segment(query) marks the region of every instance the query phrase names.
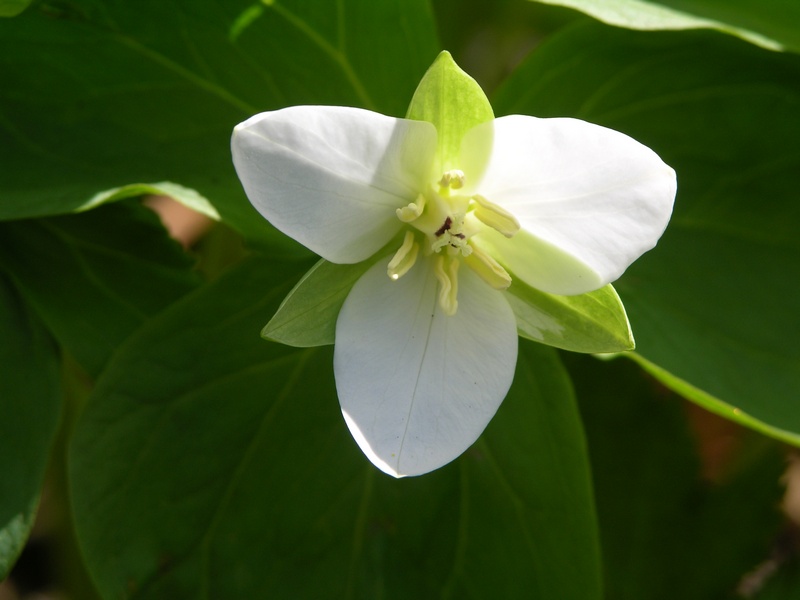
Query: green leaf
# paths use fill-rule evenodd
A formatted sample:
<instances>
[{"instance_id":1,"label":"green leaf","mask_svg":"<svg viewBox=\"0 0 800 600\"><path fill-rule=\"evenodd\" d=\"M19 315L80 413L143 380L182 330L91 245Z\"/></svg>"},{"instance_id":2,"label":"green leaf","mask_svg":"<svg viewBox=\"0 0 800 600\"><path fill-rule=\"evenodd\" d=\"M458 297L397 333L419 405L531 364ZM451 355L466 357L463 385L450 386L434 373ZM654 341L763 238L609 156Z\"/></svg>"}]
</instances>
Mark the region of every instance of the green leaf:
<instances>
[{"instance_id":1,"label":"green leaf","mask_svg":"<svg viewBox=\"0 0 800 600\"><path fill-rule=\"evenodd\" d=\"M714 479L703 476L697 450L699 442L689 431L685 404L627 361L600 361L572 354L567 363L574 382L590 447L605 570L606 597L618 600L704 600L731 597L740 580L766 558L783 519L778 507L782 493L780 477L785 461L779 444L750 432L737 430L713 437L714 427L696 428L705 438L706 455L716 463Z\"/></svg>"},{"instance_id":2,"label":"green leaf","mask_svg":"<svg viewBox=\"0 0 800 600\"><path fill-rule=\"evenodd\" d=\"M5 275L0 270L0 383L0 470L4 474L0 478L0 580L4 580L26 542L34 520L49 454L59 421L60 407L59 360L54 343L38 319L22 301Z\"/></svg>"},{"instance_id":3,"label":"green leaf","mask_svg":"<svg viewBox=\"0 0 800 600\"><path fill-rule=\"evenodd\" d=\"M562 349L587 353L608 353L632 350L635 346L625 310L615 290L610 284L593 292L576 296L561 296L549 294L534 289L515 279L505 295L515 313L519 334L529 339Z\"/></svg>"},{"instance_id":4,"label":"green leaf","mask_svg":"<svg viewBox=\"0 0 800 600\"><path fill-rule=\"evenodd\" d=\"M464 134L475 126L494 119L492 108L483 91L475 80L458 67L448 52L442 51L421 80L413 96L406 115L409 119L429 121L436 127L438 144L435 164L433 168L434 173L443 173L459 166L459 152ZM480 145L486 149L487 159L491 146L491 139Z\"/></svg>"},{"instance_id":5,"label":"green leaf","mask_svg":"<svg viewBox=\"0 0 800 600\"><path fill-rule=\"evenodd\" d=\"M572 8L583 12L607 24L641 30L673 30L707 28L713 29L736 36L767 49L800 51L800 31L797 26L800 21L800 6L797 2L781 0L534 0L541 3Z\"/></svg>"},{"instance_id":6,"label":"green leaf","mask_svg":"<svg viewBox=\"0 0 800 600\"><path fill-rule=\"evenodd\" d=\"M513 385L501 408L471 453L474 460L462 459L462 489L466 489L459 499L462 516L470 526L460 528L464 549L457 548L465 557L457 566L461 581L453 589L452 598L546 598L598 600L602 597L598 535L586 444L570 381L557 355L552 349L521 340L520 354Z\"/></svg>"},{"instance_id":7,"label":"green leaf","mask_svg":"<svg viewBox=\"0 0 800 600\"><path fill-rule=\"evenodd\" d=\"M678 193L673 218L658 246L634 263L615 285L625 305L641 357L659 368L652 370L662 381L693 400L746 425L758 427L768 433L800 444L800 408L795 397L800 385L800 321L793 317L800 292L800 239L797 235L800 205L796 200L796 176L800 169L797 141L800 137L800 58L790 54L768 53L734 39L701 32L645 34L589 24L575 27L539 47L506 85L494 103L499 112L578 117L628 133L657 151L678 173Z\"/></svg>"},{"instance_id":8,"label":"green leaf","mask_svg":"<svg viewBox=\"0 0 800 600\"><path fill-rule=\"evenodd\" d=\"M230 30L251 5L251 0L127 3L87 0L79 3L43 2L13 20L0 21L0 80L7 82L0 92L0 186L3 194L0 219L17 219L64 213L79 209L99 190L115 188L130 181L172 181L192 189L212 202L224 221L260 245L282 249L297 246L276 232L247 202L232 168L229 146L234 125L255 113L296 104L323 104L363 106L399 116L437 50L433 22L426 0L380 2L361 0L304 4L273 2L232 40Z\"/></svg>"},{"instance_id":9,"label":"green leaf","mask_svg":"<svg viewBox=\"0 0 800 600\"><path fill-rule=\"evenodd\" d=\"M13 17L23 12L31 2L31 0L0 0L0 17Z\"/></svg>"},{"instance_id":10,"label":"green leaf","mask_svg":"<svg viewBox=\"0 0 800 600\"><path fill-rule=\"evenodd\" d=\"M796 445L800 445L800 435L795 431L788 430L779 425L773 425L769 423L782 423L780 418L771 419L770 422L766 422L712 395L684 380L645 358L638 353L634 352L627 356L635 361L646 371L658 379L672 390L693 401L708 411L731 420L779 440ZM713 357L718 360L725 360L725 355ZM765 370L770 366L761 365Z\"/></svg>"},{"instance_id":11,"label":"green leaf","mask_svg":"<svg viewBox=\"0 0 800 600\"><path fill-rule=\"evenodd\" d=\"M115 347L151 317L192 289L200 280L191 270L192 262L175 241L170 239L154 213L138 204L109 205L83 214L36 220L0 223L0 266L6 269L24 297L37 312L59 342L92 374L97 374Z\"/></svg>"},{"instance_id":12,"label":"green leaf","mask_svg":"<svg viewBox=\"0 0 800 600\"><path fill-rule=\"evenodd\" d=\"M187 207L216 221L220 221L220 216L209 201L194 190L169 182L162 182L150 184L131 184L97 193L84 204L76 210L83 212L106 203L118 201L123 199L140 197L150 195L161 195L168 196Z\"/></svg>"},{"instance_id":13,"label":"green leaf","mask_svg":"<svg viewBox=\"0 0 800 600\"><path fill-rule=\"evenodd\" d=\"M334 344L336 321L340 310L350 290L358 279L375 263L369 260L350 265L333 264L323 259L314 265L300 280L284 299L277 311L261 332L263 338L297 347L309 347Z\"/></svg>"},{"instance_id":14,"label":"green leaf","mask_svg":"<svg viewBox=\"0 0 800 600\"><path fill-rule=\"evenodd\" d=\"M585 443L568 379L552 349L523 343L516 383L480 442L456 462L424 477L396 480L379 473L358 450L345 425L335 396L330 348L298 350L260 340L258 329L299 275L298 265L254 258L160 314L119 349L101 378L77 427L70 451L70 469L76 527L86 560L103 598L288 598L357 597L390 599L444 597L496 598L529 598L535 589L545 597L580 600L599 599L599 560Z\"/></svg>"}]
</instances>

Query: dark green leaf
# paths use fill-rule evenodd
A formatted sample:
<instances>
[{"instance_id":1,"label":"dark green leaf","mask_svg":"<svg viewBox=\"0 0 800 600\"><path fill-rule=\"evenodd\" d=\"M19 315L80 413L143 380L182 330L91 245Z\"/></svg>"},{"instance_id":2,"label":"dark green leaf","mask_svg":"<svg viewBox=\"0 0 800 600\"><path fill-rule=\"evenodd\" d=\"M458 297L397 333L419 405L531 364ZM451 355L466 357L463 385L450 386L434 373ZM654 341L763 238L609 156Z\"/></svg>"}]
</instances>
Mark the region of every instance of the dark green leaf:
<instances>
[{"instance_id":1,"label":"dark green leaf","mask_svg":"<svg viewBox=\"0 0 800 600\"><path fill-rule=\"evenodd\" d=\"M113 349L149 318L194 287L200 280L191 270L191 261L174 241L169 238L153 212L136 204L115 204L82 214L37 220L0 223L0 266L5 267L27 301L33 306L61 344L92 374L98 373Z\"/></svg>"},{"instance_id":2,"label":"dark green leaf","mask_svg":"<svg viewBox=\"0 0 800 600\"><path fill-rule=\"evenodd\" d=\"M717 441L717 461L724 465L715 482L701 478L696 440L690 435L683 403L627 361L604 363L591 358L574 356L568 361L587 430L596 493L605 568L606 597L616 600L702 600L729 598L742 578L767 557L783 517L777 508L782 492L779 480L784 464L778 444L754 433L737 437L707 439ZM728 442L726 454L721 442Z\"/></svg>"},{"instance_id":3,"label":"dark green leaf","mask_svg":"<svg viewBox=\"0 0 800 600\"><path fill-rule=\"evenodd\" d=\"M262 12L243 25L240 16L253 13L250 0L235 0L223 3L204 0L132 3L85 0L81 2L44 1L14 20L0 22L0 78L4 83L0 92L0 187L4 193L0 218L12 219L68 212L82 205L100 189L108 189L132 182L172 181L190 187L212 201L224 220L254 240L268 244L289 244L257 214L244 197L232 167L228 142L234 125L256 112L296 104L331 104L364 106L402 117L418 81L437 53L430 9L424 0L264 3Z\"/></svg>"},{"instance_id":4,"label":"dark green leaf","mask_svg":"<svg viewBox=\"0 0 800 600\"><path fill-rule=\"evenodd\" d=\"M597 542L584 440L568 381L552 349L524 344L515 385L481 441L455 463L418 479L395 480L378 472L358 450L346 429L334 392L331 349L298 350L260 340L258 330L302 271L302 266L254 259L160 314L119 350L100 380L76 431L71 450L71 482L77 527L87 561L104 598L343 598L464 598L529 598L539 590L543 597L582 600L599 598Z\"/></svg>"},{"instance_id":5,"label":"dark green leaf","mask_svg":"<svg viewBox=\"0 0 800 600\"><path fill-rule=\"evenodd\" d=\"M24 545L33 524L45 471L60 415L59 361L55 345L38 319L24 304L12 286L10 281L0 270L0 386L0 514L0 582L5 578Z\"/></svg>"},{"instance_id":6,"label":"dark green leaf","mask_svg":"<svg viewBox=\"0 0 800 600\"><path fill-rule=\"evenodd\" d=\"M460 526L462 545L455 550L464 556L459 565L461 578L453 588L453 598L547 598L593 600L602 598L598 536L586 445L569 378L555 352L541 345L521 340L519 360L513 386L501 409L471 452L474 460L462 460L462 494L458 503L468 526Z\"/></svg>"},{"instance_id":7,"label":"dark green leaf","mask_svg":"<svg viewBox=\"0 0 800 600\"><path fill-rule=\"evenodd\" d=\"M615 285L626 307L640 355L658 367L654 373L676 389L713 411L796 443L800 442L800 406L795 395L800 387L800 321L795 317L800 289L800 203L796 202L797 174L800 170L800 119L800 57L766 52L731 38L700 32L644 34L589 24L571 29L537 49L499 95L495 107L500 114L516 112L543 116L575 116L626 132L656 150L678 173L678 192L673 219L658 246L635 263Z\"/></svg>"}]
</instances>

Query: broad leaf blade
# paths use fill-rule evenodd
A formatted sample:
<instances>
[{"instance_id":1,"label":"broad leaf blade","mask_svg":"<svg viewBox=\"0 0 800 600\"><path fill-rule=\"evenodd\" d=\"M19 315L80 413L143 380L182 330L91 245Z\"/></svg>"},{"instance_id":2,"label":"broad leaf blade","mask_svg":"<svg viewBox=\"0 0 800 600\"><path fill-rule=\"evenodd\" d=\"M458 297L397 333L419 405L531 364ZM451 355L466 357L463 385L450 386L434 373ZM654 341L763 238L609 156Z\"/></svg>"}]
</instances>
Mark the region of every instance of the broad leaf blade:
<instances>
[{"instance_id":1,"label":"broad leaf blade","mask_svg":"<svg viewBox=\"0 0 800 600\"><path fill-rule=\"evenodd\" d=\"M84 214L0 224L0 266L6 268L28 302L33 306L57 339L92 374L98 373L113 349L149 318L190 290L200 281L191 269L192 263L176 242L170 240L154 212L136 204L114 204Z\"/></svg>"},{"instance_id":2,"label":"broad leaf blade","mask_svg":"<svg viewBox=\"0 0 800 600\"><path fill-rule=\"evenodd\" d=\"M0 270L0 392L0 469L4 475L0 479L0 581L5 578L24 545L33 524L45 471L60 415L60 391L59 360L55 344L38 319L23 302L7 277Z\"/></svg>"},{"instance_id":3,"label":"broad leaf blade","mask_svg":"<svg viewBox=\"0 0 800 600\"><path fill-rule=\"evenodd\" d=\"M531 589L540 589L550 597L581 600L599 597L597 544L584 441L568 381L552 349L525 345L516 384L480 443L454 464L423 477L397 481L374 470L349 436L335 397L330 349L295 350L260 340L257 330L299 275L298 266L253 259L161 314L123 346L103 374L77 429L71 450L71 482L78 532L86 558L103 598L283 597L302 598L339 597L461 597L467 588L475 598L494 598L499 585L509 598L530 598Z\"/></svg>"},{"instance_id":4,"label":"broad leaf blade","mask_svg":"<svg viewBox=\"0 0 800 600\"><path fill-rule=\"evenodd\" d=\"M285 247L289 243L256 214L242 192L231 164L229 142L233 126L256 112L297 104L363 105L400 117L416 84L437 52L430 9L423 0L387 3L358 0L297 6L274 2L233 39L229 30L252 4L247 0L218 3L210 1L130 4L89 0L79 3L43 3L12 20L0 20L0 55L6 57L0 69L4 84L0 97L0 184L4 195L0 219L19 219L74 211L101 189L111 189L131 181L174 181L212 200L223 220L261 245Z\"/></svg>"},{"instance_id":5,"label":"broad leaf blade","mask_svg":"<svg viewBox=\"0 0 800 600\"><path fill-rule=\"evenodd\" d=\"M160 195L169 197L189 208L216 221L220 220L220 216L209 201L194 190L169 182L161 182L149 184L130 184L97 193L84 204L76 210L81 211L88 210L107 203L129 198L134 198L152 195Z\"/></svg>"},{"instance_id":6,"label":"broad leaf blade","mask_svg":"<svg viewBox=\"0 0 800 600\"><path fill-rule=\"evenodd\" d=\"M777 507L783 490L779 479L785 464L779 444L748 431L734 431L714 438L714 427L700 429L704 442L691 435L685 404L628 361L598 361L589 357L572 356L567 363L576 388L591 453L605 570L606 597L621 600L673 600L703 600L729 597L742 578L766 558L783 519ZM697 449L702 445L715 473L713 481L703 476Z\"/></svg>"},{"instance_id":7,"label":"broad leaf blade","mask_svg":"<svg viewBox=\"0 0 800 600\"><path fill-rule=\"evenodd\" d=\"M521 341L520 356L513 386L500 410L472 451L473 460L462 460L462 484L470 491L462 496L461 510L464 560L456 565L460 579L452 597L507 598L546 598L598 600L602 597L598 535L586 443L569 378L555 352L538 344ZM479 575L482 565L494 567ZM506 544L513 531L514 545Z\"/></svg>"},{"instance_id":8,"label":"broad leaf blade","mask_svg":"<svg viewBox=\"0 0 800 600\"><path fill-rule=\"evenodd\" d=\"M615 286L624 301L641 356L673 376L663 380L668 386L679 380L689 384L680 392L702 391L689 397L702 404L711 396L728 405L727 414L736 420L741 412L750 416L741 422L752 427L753 418L776 430L800 434L800 414L795 395L800 386L800 320L793 318L800 293L800 239L796 235L800 206L795 199L800 159L796 141L800 136L800 58L789 54L767 53L733 39L698 32L643 34L588 24L573 28L537 49L502 91L494 105L500 113L520 112L540 116L575 116L623 131L654 148L678 173L678 194L673 219L659 245L632 265Z\"/></svg>"},{"instance_id":9,"label":"broad leaf blade","mask_svg":"<svg viewBox=\"0 0 800 600\"><path fill-rule=\"evenodd\" d=\"M796 2L776 0L555 0L535 0L542 3L567 7L582 11L607 24L641 30L671 30L709 28L736 36L767 49L800 51L800 36L797 25L800 21L800 5Z\"/></svg>"}]
</instances>

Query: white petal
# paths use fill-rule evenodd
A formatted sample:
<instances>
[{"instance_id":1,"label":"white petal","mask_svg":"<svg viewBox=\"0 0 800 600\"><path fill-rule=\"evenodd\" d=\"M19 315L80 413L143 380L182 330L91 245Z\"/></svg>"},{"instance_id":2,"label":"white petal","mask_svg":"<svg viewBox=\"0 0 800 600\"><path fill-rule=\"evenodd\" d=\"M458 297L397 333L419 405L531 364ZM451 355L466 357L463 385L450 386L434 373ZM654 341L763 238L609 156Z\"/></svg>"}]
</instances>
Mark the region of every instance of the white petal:
<instances>
[{"instance_id":1,"label":"white petal","mask_svg":"<svg viewBox=\"0 0 800 600\"><path fill-rule=\"evenodd\" d=\"M543 119L516 115L501 118L477 128L494 126L494 146L490 161L478 186L480 194L511 212L530 235L527 241L538 240L574 259L574 265L584 264L585 268L576 270L571 282L569 273L563 273L553 287L528 280L530 285L551 293L567 295L588 292L617 279L633 261L656 244L670 218L676 190L675 172L651 150L624 134L579 120L563 118ZM525 267L507 259L508 267L522 278ZM471 144L470 138L485 139L485 133L470 131L465 138L465 148ZM587 277L587 271L593 271L597 277ZM534 254L529 260L539 260Z\"/></svg>"},{"instance_id":2,"label":"white petal","mask_svg":"<svg viewBox=\"0 0 800 600\"><path fill-rule=\"evenodd\" d=\"M235 128L232 140L233 161L248 198L258 211L277 228L331 262L338 263L358 262L372 255L391 239L401 225L395 214L395 209L414 201L430 179L430 171L436 147L436 130L430 123L393 118L366 110L342 107L298 106L256 115Z\"/></svg>"},{"instance_id":3,"label":"white petal","mask_svg":"<svg viewBox=\"0 0 800 600\"><path fill-rule=\"evenodd\" d=\"M494 290L463 265L459 272L458 312L450 318L443 313L437 300L437 281L428 258L421 261L402 278L396 281L387 278L385 261L380 261L357 282L344 304L337 321L334 366L339 399L346 422L361 449L378 468L396 477L426 473L450 462L466 450L480 435L505 397L513 378L517 355L517 336L514 315L501 292Z\"/></svg>"}]
</instances>

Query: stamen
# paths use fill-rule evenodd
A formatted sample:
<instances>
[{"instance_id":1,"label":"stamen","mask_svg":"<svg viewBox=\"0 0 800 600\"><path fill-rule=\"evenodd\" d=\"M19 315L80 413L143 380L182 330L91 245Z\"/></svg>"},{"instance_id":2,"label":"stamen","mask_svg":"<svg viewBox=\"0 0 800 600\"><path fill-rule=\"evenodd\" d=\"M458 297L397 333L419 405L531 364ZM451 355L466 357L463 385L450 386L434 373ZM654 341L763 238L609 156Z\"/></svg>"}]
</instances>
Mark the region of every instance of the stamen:
<instances>
[{"instance_id":1,"label":"stamen","mask_svg":"<svg viewBox=\"0 0 800 600\"><path fill-rule=\"evenodd\" d=\"M473 212L476 217L485 224L494 229L506 237L510 238L519 231L520 225L516 218L510 213L498 205L491 202L482 196L476 195L471 198L477 205Z\"/></svg>"},{"instance_id":2,"label":"stamen","mask_svg":"<svg viewBox=\"0 0 800 600\"><path fill-rule=\"evenodd\" d=\"M500 290L507 289L513 281L507 271L488 254L476 245L471 244L472 253L465 257L466 264L471 268L487 283L494 288Z\"/></svg>"},{"instance_id":3,"label":"stamen","mask_svg":"<svg viewBox=\"0 0 800 600\"><path fill-rule=\"evenodd\" d=\"M439 304L445 314L452 317L457 311L458 305L457 297L458 289L457 271L460 265L460 261L441 254L435 259L434 272L439 282Z\"/></svg>"},{"instance_id":4,"label":"stamen","mask_svg":"<svg viewBox=\"0 0 800 600\"><path fill-rule=\"evenodd\" d=\"M411 203L404 207L396 209L396 214L399 220L408 223L414 221L422 215L427 200L423 194L419 194L415 203Z\"/></svg>"},{"instance_id":5,"label":"stamen","mask_svg":"<svg viewBox=\"0 0 800 600\"><path fill-rule=\"evenodd\" d=\"M439 183L440 186L444 188L459 189L463 187L465 182L465 176L462 170L454 169L444 173Z\"/></svg>"},{"instance_id":6,"label":"stamen","mask_svg":"<svg viewBox=\"0 0 800 600\"><path fill-rule=\"evenodd\" d=\"M387 275L393 280L397 280L408 272L415 263L419 252L419 245L414 238L414 234L410 231L406 231L403 243L390 261L387 266Z\"/></svg>"}]
</instances>

